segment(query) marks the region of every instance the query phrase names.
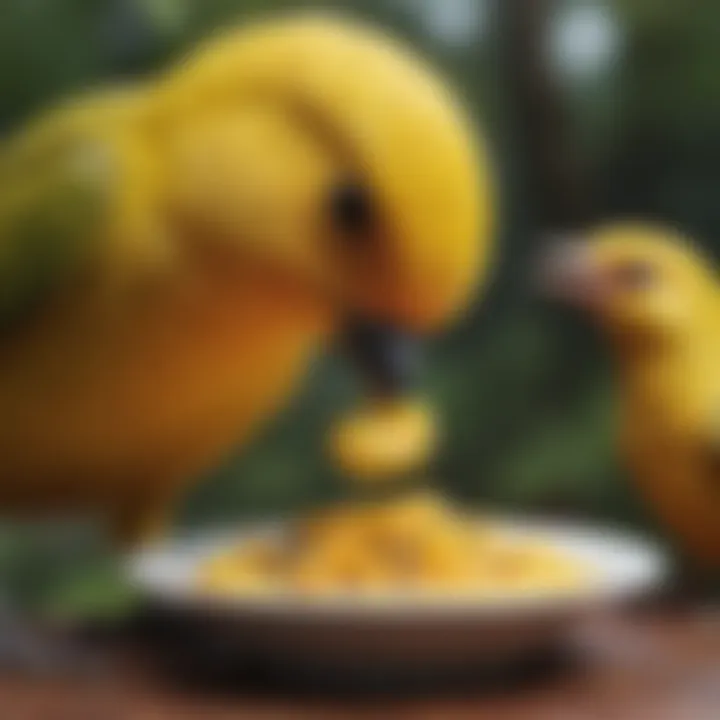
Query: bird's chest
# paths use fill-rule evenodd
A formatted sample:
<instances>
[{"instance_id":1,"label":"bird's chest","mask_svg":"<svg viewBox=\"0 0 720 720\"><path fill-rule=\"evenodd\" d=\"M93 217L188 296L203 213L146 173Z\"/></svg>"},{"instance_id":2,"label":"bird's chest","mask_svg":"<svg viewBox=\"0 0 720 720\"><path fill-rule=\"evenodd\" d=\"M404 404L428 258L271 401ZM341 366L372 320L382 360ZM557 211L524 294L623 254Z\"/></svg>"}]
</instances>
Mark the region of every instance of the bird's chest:
<instances>
[{"instance_id":1,"label":"bird's chest","mask_svg":"<svg viewBox=\"0 0 720 720\"><path fill-rule=\"evenodd\" d=\"M627 375L621 390L624 406L625 431L632 434L638 441L652 442L658 447L681 446L694 440L720 412L720 365L713 361L714 353L702 353L698 352L678 358L659 359L652 363L644 364Z\"/></svg>"},{"instance_id":2,"label":"bird's chest","mask_svg":"<svg viewBox=\"0 0 720 720\"><path fill-rule=\"evenodd\" d=\"M636 470L656 476L667 474L675 463L683 464L687 462L687 455L691 452L708 410L703 397L693 392L683 393L677 386L635 388L625 395L622 429L625 451Z\"/></svg>"},{"instance_id":3,"label":"bird's chest","mask_svg":"<svg viewBox=\"0 0 720 720\"><path fill-rule=\"evenodd\" d=\"M624 405L624 422L623 429L626 451L641 476L647 476L653 485L687 483L688 476L696 473L695 465L703 460L704 451L712 438L714 417L720 423L720 372L704 363L704 357L688 358L682 363L677 362L659 363L647 367L627 383L622 394Z\"/></svg>"},{"instance_id":4,"label":"bird's chest","mask_svg":"<svg viewBox=\"0 0 720 720\"><path fill-rule=\"evenodd\" d=\"M720 532L717 520L717 509L720 498L720 446L714 439L718 434L718 406L713 400L719 397L705 375L706 392L702 392L694 378L687 377L684 385L679 383L668 396L658 395L649 400L630 395L627 399L623 435L625 456L632 479L661 521L672 530L685 547L699 557L720 557Z\"/></svg>"},{"instance_id":5,"label":"bird's chest","mask_svg":"<svg viewBox=\"0 0 720 720\"><path fill-rule=\"evenodd\" d=\"M327 319L313 301L278 284L250 280L226 291L211 284L183 285L183 291L150 294L132 307L119 310L116 316L74 318L30 339L0 371L0 446L8 467L14 466L25 475L42 474L50 467L69 474L92 470L123 473L175 463L193 472L229 448L277 407L292 389L327 329Z\"/></svg>"}]
</instances>

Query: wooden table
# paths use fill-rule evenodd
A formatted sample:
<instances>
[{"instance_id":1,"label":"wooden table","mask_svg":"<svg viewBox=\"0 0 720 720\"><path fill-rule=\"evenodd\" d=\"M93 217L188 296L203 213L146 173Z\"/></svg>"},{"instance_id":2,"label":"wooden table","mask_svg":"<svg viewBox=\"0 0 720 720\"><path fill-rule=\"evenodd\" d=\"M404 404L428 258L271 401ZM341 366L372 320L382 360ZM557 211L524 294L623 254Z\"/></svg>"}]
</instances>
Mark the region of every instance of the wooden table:
<instances>
[{"instance_id":1,"label":"wooden table","mask_svg":"<svg viewBox=\"0 0 720 720\"><path fill-rule=\"evenodd\" d=\"M419 698L377 697L336 698L281 695L278 691L250 689L222 694L204 694L168 683L149 659L147 649L136 645L111 650L118 663L114 671L93 682L0 678L0 719L5 720L225 720L243 718L250 720L316 720L353 718L439 720L465 719L486 720L720 720L720 613L649 613L592 625L583 643L585 661L548 674L531 682L489 692L466 688L461 692Z\"/></svg>"}]
</instances>

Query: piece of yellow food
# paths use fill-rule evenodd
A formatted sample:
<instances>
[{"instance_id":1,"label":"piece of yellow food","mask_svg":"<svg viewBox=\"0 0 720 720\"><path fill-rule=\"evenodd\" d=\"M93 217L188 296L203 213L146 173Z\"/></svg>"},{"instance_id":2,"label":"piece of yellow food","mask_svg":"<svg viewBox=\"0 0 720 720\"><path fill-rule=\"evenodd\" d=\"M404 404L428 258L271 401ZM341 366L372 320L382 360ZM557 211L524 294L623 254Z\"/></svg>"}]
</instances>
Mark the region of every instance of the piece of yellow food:
<instances>
[{"instance_id":1,"label":"piece of yellow food","mask_svg":"<svg viewBox=\"0 0 720 720\"><path fill-rule=\"evenodd\" d=\"M284 535L242 544L218 554L202 566L197 583L201 590L226 596L276 590L317 595L348 592L364 594L410 591L472 592L481 594L568 589L582 584L587 576L579 562L549 547L505 537L467 517L435 495L428 493L419 493L381 505L342 506L298 522Z\"/></svg>"},{"instance_id":2,"label":"piece of yellow food","mask_svg":"<svg viewBox=\"0 0 720 720\"><path fill-rule=\"evenodd\" d=\"M431 458L437 446L438 432L436 419L430 407L421 401L414 399L401 398L378 400L348 415L337 424L330 436L330 450L336 464L343 473L352 479L367 482L381 482L408 473L425 465Z\"/></svg>"}]
</instances>

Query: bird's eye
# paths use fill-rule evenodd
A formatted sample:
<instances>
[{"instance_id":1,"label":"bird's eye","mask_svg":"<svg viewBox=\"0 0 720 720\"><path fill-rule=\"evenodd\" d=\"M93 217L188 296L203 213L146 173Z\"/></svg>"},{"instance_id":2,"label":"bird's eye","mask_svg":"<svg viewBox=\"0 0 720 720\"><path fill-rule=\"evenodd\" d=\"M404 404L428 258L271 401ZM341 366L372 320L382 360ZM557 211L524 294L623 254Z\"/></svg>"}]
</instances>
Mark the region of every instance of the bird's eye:
<instances>
[{"instance_id":1,"label":"bird's eye","mask_svg":"<svg viewBox=\"0 0 720 720\"><path fill-rule=\"evenodd\" d=\"M334 227L345 237L352 239L360 239L369 235L373 222L372 206L368 192L362 185L354 182L348 182L337 185L332 191L330 202L330 211Z\"/></svg>"},{"instance_id":2,"label":"bird's eye","mask_svg":"<svg viewBox=\"0 0 720 720\"><path fill-rule=\"evenodd\" d=\"M654 267L649 263L637 260L625 263L617 267L613 273L613 279L615 284L623 288L631 290L640 290L652 285L656 278L656 272Z\"/></svg>"}]
</instances>

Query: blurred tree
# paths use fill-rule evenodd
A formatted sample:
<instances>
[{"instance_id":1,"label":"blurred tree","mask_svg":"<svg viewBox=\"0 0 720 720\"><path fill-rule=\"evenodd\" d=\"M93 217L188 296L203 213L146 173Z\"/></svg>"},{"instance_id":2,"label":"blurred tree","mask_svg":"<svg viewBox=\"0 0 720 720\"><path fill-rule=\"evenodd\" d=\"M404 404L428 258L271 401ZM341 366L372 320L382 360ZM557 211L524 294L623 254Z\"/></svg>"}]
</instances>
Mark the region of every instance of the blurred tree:
<instances>
[{"instance_id":1,"label":"blurred tree","mask_svg":"<svg viewBox=\"0 0 720 720\"><path fill-rule=\"evenodd\" d=\"M603 168L607 208L614 213L646 215L673 222L704 239L709 248L717 253L720 248L717 230L720 225L720 211L713 192L720 176L720 142L717 131L720 120L720 79L716 71L720 58L720 6L710 0L694 0L688 3L672 2L657 3L646 0L614 0L627 35L626 46L618 71L620 94L615 110L619 139Z\"/></svg>"}]
</instances>

